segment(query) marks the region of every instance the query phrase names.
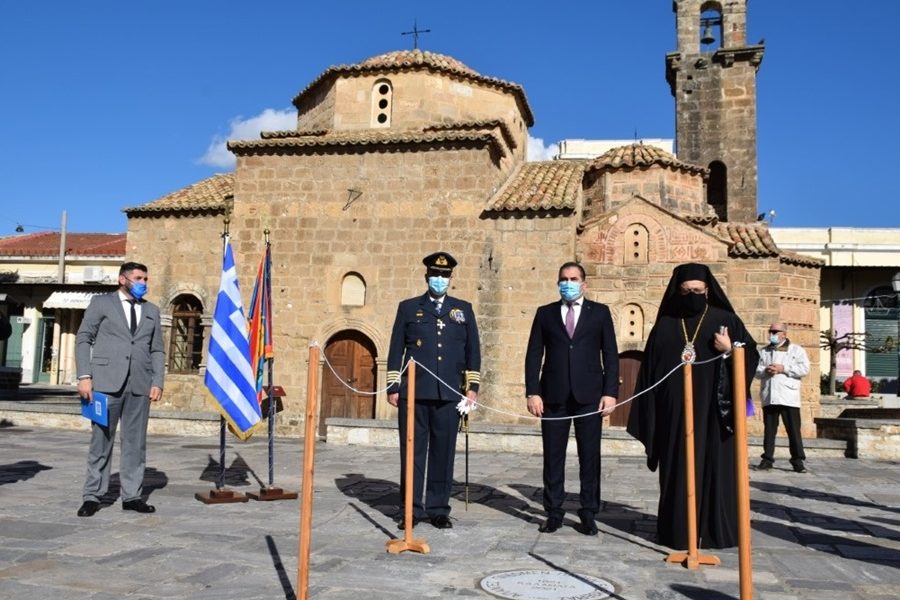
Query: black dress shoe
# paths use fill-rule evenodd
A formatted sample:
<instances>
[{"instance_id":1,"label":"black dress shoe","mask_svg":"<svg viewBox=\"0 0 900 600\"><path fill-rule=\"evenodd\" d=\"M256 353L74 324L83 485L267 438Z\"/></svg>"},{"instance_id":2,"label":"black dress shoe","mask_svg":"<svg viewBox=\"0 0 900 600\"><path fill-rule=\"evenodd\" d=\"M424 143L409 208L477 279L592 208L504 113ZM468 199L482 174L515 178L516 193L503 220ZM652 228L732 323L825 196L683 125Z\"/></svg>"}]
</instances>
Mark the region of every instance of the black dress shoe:
<instances>
[{"instance_id":1,"label":"black dress shoe","mask_svg":"<svg viewBox=\"0 0 900 600\"><path fill-rule=\"evenodd\" d=\"M129 510L141 513L155 513L155 507L146 503L143 499L136 499L124 502L122 505L123 510Z\"/></svg>"},{"instance_id":2,"label":"black dress shoe","mask_svg":"<svg viewBox=\"0 0 900 600\"><path fill-rule=\"evenodd\" d=\"M585 514L580 516L581 524L579 530L582 534L590 536L594 536L598 534L598 529L595 522L594 516Z\"/></svg>"},{"instance_id":3,"label":"black dress shoe","mask_svg":"<svg viewBox=\"0 0 900 600\"><path fill-rule=\"evenodd\" d=\"M398 529L401 530L405 530L405 519L401 518L398 524ZM415 527L420 521L421 523L421 519L413 516L412 521L412 527Z\"/></svg>"},{"instance_id":4,"label":"black dress shoe","mask_svg":"<svg viewBox=\"0 0 900 600\"><path fill-rule=\"evenodd\" d=\"M100 506L99 502L93 501L88 500L83 502L77 512L77 516L82 517L91 517L99 510Z\"/></svg>"},{"instance_id":5,"label":"black dress shoe","mask_svg":"<svg viewBox=\"0 0 900 600\"><path fill-rule=\"evenodd\" d=\"M798 473L806 473L807 471L802 461L797 461L792 463L793 470Z\"/></svg>"},{"instance_id":6,"label":"black dress shoe","mask_svg":"<svg viewBox=\"0 0 900 600\"><path fill-rule=\"evenodd\" d=\"M771 470L773 467L774 462L766 459L761 460L761 461L757 467L757 470Z\"/></svg>"},{"instance_id":7,"label":"black dress shoe","mask_svg":"<svg viewBox=\"0 0 900 600\"><path fill-rule=\"evenodd\" d=\"M454 527L448 515L438 515L431 518L431 522L434 527L440 529L448 529Z\"/></svg>"},{"instance_id":8,"label":"black dress shoe","mask_svg":"<svg viewBox=\"0 0 900 600\"><path fill-rule=\"evenodd\" d=\"M544 533L552 533L558 530L562 525L562 519L557 517L549 517L539 528L539 532Z\"/></svg>"}]
</instances>

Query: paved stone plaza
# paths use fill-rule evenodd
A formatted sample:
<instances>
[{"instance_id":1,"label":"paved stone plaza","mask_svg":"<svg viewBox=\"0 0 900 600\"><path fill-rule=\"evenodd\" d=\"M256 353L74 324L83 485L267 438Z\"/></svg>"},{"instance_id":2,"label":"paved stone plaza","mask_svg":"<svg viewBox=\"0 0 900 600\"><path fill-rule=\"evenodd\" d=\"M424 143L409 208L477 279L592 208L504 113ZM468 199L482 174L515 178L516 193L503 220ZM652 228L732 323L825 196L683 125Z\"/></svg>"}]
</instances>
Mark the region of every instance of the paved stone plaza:
<instances>
[{"instance_id":1,"label":"paved stone plaza","mask_svg":"<svg viewBox=\"0 0 900 600\"><path fill-rule=\"evenodd\" d=\"M606 581L615 586L611 598L660 600L673 598L718 599L739 598L736 550L719 551L721 566L692 571L663 562L668 550L653 543L656 480L637 457L604 458L600 536L591 539L576 532L574 510L559 533L539 534L541 456L522 453L473 453L470 458L470 504L466 512L463 493L464 455L458 454L453 529L441 531L420 523L414 534L430 544L430 554L387 554L384 541L399 535L394 520L398 498L398 456L392 449L317 444L309 598L368 600L491 596L480 587L482 578L510 571L550 571ZM218 469L218 438L150 436L145 490L158 512L148 516L123 511L116 501L91 518L77 518L88 433L8 426L0 428L0 597L20 599L207 598L293 598L297 588L299 500L207 506L194 499L194 493L211 489ZM808 461L809 474L794 474L785 459L770 472L751 472L754 586L757 599L893 599L900 584L900 470L895 462L823 458ZM229 442L226 458L228 484L237 490L256 491L267 475L266 439L262 436L247 443ZM298 491L302 459L302 441L278 440L275 484ZM576 504L576 460L570 459L568 478L571 508Z\"/></svg>"}]
</instances>

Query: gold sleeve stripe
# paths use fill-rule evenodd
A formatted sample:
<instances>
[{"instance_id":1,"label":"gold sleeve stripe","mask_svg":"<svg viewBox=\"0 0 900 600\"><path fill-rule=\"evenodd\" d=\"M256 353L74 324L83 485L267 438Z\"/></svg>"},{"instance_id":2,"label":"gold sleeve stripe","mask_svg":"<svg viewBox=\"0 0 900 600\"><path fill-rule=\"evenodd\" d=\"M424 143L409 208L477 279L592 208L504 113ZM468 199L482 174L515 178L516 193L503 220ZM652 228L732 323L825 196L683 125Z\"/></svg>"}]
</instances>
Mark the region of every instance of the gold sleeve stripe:
<instances>
[{"instance_id":1,"label":"gold sleeve stripe","mask_svg":"<svg viewBox=\"0 0 900 600\"><path fill-rule=\"evenodd\" d=\"M401 371L387 371L386 378L387 384L399 383L401 379Z\"/></svg>"},{"instance_id":2,"label":"gold sleeve stripe","mask_svg":"<svg viewBox=\"0 0 900 600\"><path fill-rule=\"evenodd\" d=\"M480 384L480 372L476 371L466 371L465 376L466 384L468 385L474 383Z\"/></svg>"}]
</instances>

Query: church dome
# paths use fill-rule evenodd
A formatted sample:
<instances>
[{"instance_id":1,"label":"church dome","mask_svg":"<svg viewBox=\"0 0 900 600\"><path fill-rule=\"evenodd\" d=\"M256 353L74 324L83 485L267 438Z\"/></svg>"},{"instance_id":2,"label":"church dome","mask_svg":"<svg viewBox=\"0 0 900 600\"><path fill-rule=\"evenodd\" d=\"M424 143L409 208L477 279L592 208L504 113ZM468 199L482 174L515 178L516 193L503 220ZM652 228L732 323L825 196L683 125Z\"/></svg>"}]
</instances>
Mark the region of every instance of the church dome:
<instances>
[{"instance_id":1,"label":"church dome","mask_svg":"<svg viewBox=\"0 0 900 600\"><path fill-rule=\"evenodd\" d=\"M358 66L362 68L381 68L396 69L423 66L430 67L440 70L469 75L479 76L480 74L455 58L440 54L417 49L413 50L399 50L371 57L360 62Z\"/></svg>"},{"instance_id":2,"label":"church dome","mask_svg":"<svg viewBox=\"0 0 900 600\"><path fill-rule=\"evenodd\" d=\"M707 169L681 161L675 156L655 146L647 145L640 142L613 148L591 161L586 168L585 172L598 171L602 172L606 171L629 170L647 168L654 165L658 165L686 172L707 175Z\"/></svg>"}]
</instances>

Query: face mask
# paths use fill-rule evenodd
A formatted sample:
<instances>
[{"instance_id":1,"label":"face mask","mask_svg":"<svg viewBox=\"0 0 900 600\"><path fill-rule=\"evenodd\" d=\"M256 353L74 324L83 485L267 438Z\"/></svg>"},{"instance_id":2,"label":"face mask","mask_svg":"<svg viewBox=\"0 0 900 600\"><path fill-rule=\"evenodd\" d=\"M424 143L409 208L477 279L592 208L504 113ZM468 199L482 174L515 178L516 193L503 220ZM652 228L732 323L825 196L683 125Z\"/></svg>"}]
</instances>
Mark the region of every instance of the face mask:
<instances>
[{"instance_id":1,"label":"face mask","mask_svg":"<svg viewBox=\"0 0 900 600\"><path fill-rule=\"evenodd\" d=\"M566 281L562 281L558 283L560 295L565 302L571 302L577 300L582 294L582 285L580 282Z\"/></svg>"},{"instance_id":2,"label":"face mask","mask_svg":"<svg viewBox=\"0 0 900 600\"><path fill-rule=\"evenodd\" d=\"M778 346L780 342L779 337L777 334L771 334L769 338L770 344Z\"/></svg>"},{"instance_id":3,"label":"face mask","mask_svg":"<svg viewBox=\"0 0 900 600\"><path fill-rule=\"evenodd\" d=\"M128 288L130 293L135 299L140 300L146 294L147 290L147 284L144 282L132 282L128 279L129 283Z\"/></svg>"},{"instance_id":4,"label":"face mask","mask_svg":"<svg viewBox=\"0 0 900 600\"><path fill-rule=\"evenodd\" d=\"M707 297L703 294L689 293L680 297L680 302L682 313L686 316L692 316L701 313L707 305Z\"/></svg>"},{"instance_id":5,"label":"face mask","mask_svg":"<svg viewBox=\"0 0 900 600\"><path fill-rule=\"evenodd\" d=\"M442 296L447 292L450 279L446 277L435 276L431 276L427 278L429 290L436 296Z\"/></svg>"}]
</instances>

